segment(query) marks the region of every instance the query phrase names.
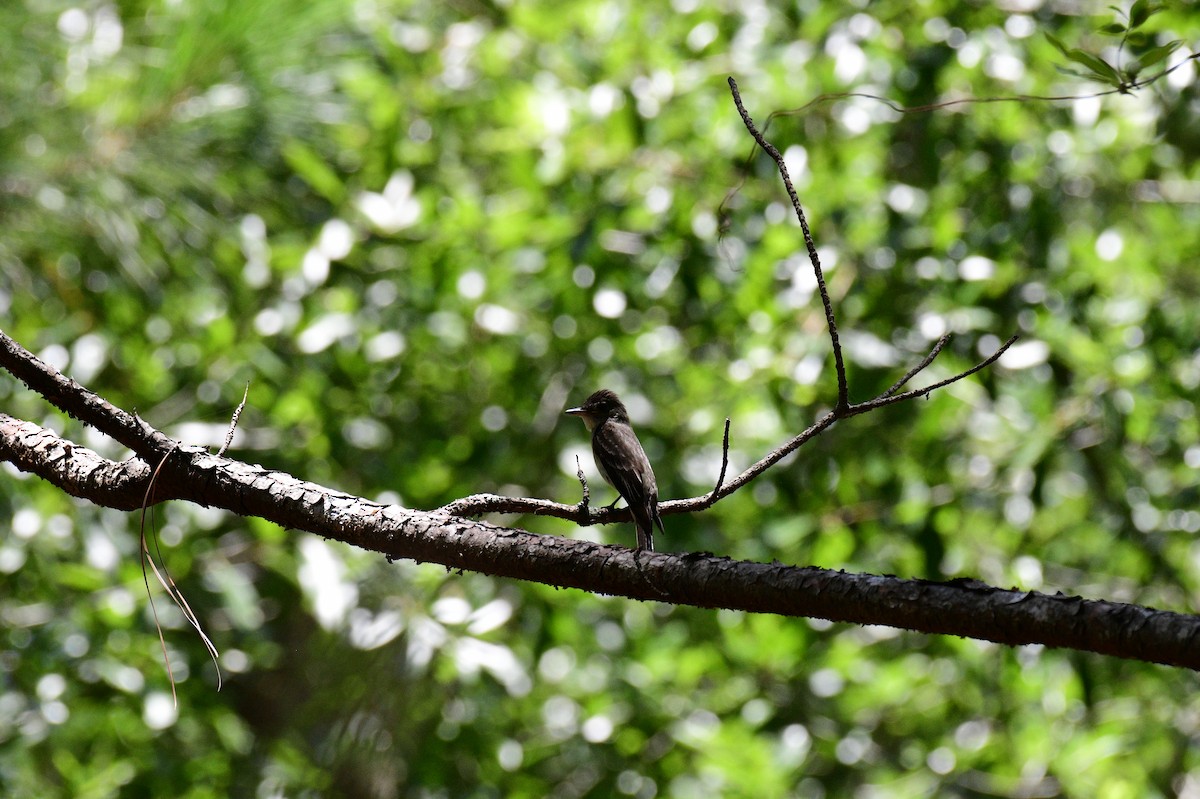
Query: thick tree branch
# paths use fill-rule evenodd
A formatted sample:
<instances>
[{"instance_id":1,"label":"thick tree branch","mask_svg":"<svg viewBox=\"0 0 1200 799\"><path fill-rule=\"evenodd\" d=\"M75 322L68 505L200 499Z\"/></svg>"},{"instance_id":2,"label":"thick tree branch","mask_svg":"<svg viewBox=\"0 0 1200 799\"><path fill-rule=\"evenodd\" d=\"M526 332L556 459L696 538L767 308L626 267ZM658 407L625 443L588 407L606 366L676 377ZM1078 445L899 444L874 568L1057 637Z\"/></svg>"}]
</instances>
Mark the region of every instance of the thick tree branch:
<instances>
[{"instance_id":1,"label":"thick tree branch","mask_svg":"<svg viewBox=\"0 0 1200 799\"><path fill-rule=\"evenodd\" d=\"M1200 617L1117 603L994 588L969 579L941 583L803 567L735 561L706 554L668 555L536 534L456 517L440 511L417 511L376 503L258 466L216 456L200 448L179 446L165 464L154 489L157 500L178 499L265 519L396 558L438 563L452 568L635 599L896 627L919 632L962 636L1012 645L1033 644L1074 649L1200 670ZM141 460L111 463L30 423L0 415L0 458L37 474L57 486L102 506L129 509L138 505L151 471ZM93 477L81 481L77 475L85 470Z\"/></svg>"},{"instance_id":2,"label":"thick tree branch","mask_svg":"<svg viewBox=\"0 0 1200 799\"><path fill-rule=\"evenodd\" d=\"M30 388L70 416L86 423L119 442L147 460L156 463L169 450L172 443L168 437L152 428L134 415L117 408L35 357L0 330L0 365L22 381Z\"/></svg>"}]
</instances>

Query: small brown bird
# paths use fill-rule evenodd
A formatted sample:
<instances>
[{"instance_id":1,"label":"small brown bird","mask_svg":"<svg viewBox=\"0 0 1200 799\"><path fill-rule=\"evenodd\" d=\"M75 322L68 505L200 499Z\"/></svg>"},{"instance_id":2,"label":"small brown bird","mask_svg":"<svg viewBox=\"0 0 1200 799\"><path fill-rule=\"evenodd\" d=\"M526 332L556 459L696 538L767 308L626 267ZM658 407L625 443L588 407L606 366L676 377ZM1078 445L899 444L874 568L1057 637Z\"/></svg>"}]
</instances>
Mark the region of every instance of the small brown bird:
<instances>
[{"instance_id":1,"label":"small brown bird","mask_svg":"<svg viewBox=\"0 0 1200 799\"><path fill-rule=\"evenodd\" d=\"M658 510L658 490L652 467L630 423L626 408L614 392L602 388L591 395L581 406L565 410L566 414L579 416L592 435L592 446L595 462L602 477L615 488L630 508L637 528L638 549L653 551L653 525L657 524L659 530L665 532Z\"/></svg>"}]
</instances>

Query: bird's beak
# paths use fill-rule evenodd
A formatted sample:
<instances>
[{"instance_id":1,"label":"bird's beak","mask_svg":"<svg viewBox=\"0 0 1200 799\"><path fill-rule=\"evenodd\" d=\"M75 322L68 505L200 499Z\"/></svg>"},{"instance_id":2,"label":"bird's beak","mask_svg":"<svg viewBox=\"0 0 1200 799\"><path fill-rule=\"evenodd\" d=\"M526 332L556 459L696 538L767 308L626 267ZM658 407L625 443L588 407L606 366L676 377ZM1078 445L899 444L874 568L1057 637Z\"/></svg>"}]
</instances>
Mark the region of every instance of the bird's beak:
<instances>
[{"instance_id":1,"label":"bird's beak","mask_svg":"<svg viewBox=\"0 0 1200 799\"><path fill-rule=\"evenodd\" d=\"M565 414L580 417L589 433L593 431L597 422L596 418L582 407L576 407L565 410Z\"/></svg>"}]
</instances>

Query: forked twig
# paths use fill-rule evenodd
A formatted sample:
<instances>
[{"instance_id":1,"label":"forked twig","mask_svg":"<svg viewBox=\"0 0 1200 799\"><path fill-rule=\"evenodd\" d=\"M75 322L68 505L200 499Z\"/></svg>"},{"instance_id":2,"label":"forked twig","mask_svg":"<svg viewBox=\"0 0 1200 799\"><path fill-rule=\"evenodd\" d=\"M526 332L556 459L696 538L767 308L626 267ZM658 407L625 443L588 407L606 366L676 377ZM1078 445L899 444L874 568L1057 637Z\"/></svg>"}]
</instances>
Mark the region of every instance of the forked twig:
<instances>
[{"instance_id":1,"label":"forked twig","mask_svg":"<svg viewBox=\"0 0 1200 799\"><path fill-rule=\"evenodd\" d=\"M691 498L661 502L658 509L662 515L705 510L726 496L733 493L842 419L921 396L927 396L934 391L976 373L997 361L1018 338L1013 336L988 357L966 370L929 386L899 393L912 379L932 364L950 340L949 334L942 336L927 355L887 390L873 399L860 403L850 402L847 377L834 311L816 249L802 206L781 154L758 130L743 103L735 79L728 80L736 107L746 128L759 146L775 161L801 227L826 318L837 374L837 398L834 407L805 430L779 446L728 482L726 478L729 460L730 420L726 419L723 441L722 465L715 487L707 494ZM458 499L438 510L456 515L467 516L488 512L521 513L556 516L586 524L602 524L631 519L628 510L614 511L611 507L593 510L588 507L586 482L584 482L584 502L571 506L539 499L503 497L486 493Z\"/></svg>"}]
</instances>

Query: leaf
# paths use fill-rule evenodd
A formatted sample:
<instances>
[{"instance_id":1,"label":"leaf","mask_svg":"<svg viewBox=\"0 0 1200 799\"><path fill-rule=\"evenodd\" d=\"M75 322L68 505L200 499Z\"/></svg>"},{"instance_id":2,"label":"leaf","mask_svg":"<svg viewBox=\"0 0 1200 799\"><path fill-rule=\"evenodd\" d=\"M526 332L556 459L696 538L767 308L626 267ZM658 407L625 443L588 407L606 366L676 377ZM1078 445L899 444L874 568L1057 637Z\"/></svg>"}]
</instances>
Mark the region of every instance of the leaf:
<instances>
[{"instance_id":1,"label":"leaf","mask_svg":"<svg viewBox=\"0 0 1200 799\"><path fill-rule=\"evenodd\" d=\"M1123 35L1127 30L1125 26L1117 22L1113 22L1100 28L1101 33L1109 35Z\"/></svg>"},{"instance_id":2,"label":"leaf","mask_svg":"<svg viewBox=\"0 0 1200 799\"><path fill-rule=\"evenodd\" d=\"M1146 22L1149 17L1161 10L1161 6L1151 3L1147 0L1136 0L1133 5L1130 11L1130 29L1138 28Z\"/></svg>"},{"instance_id":3,"label":"leaf","mask_svg":"<svg viewBox=\"0 0 1200 799\"><path fill-rule=\"evenodd\" d=\"M1068 59L1087 68L1091 72L1089 76L1119 88L1123 83L1118 71L1100 57L1077 48L1069 48L1061 40L1049 33L1045 33L1046 39Z\"/></svg>"},{"instance_id":4,"label":"leaf","mask_svg":"<svg viewBox=\"0 0 1200 799\"><path fill-rule=\"evenodd\" d=\"M1052 34L1046 32L1044 34L1047 40L1062 54L1069 57L1068 54L1069 50L1059 39Z\"/></svg>"},{"instance_id":5,"label":"leaf","mask_svg":"<svg viewBox=\"0 0 1200 799\"><path fill-rule=\"evenodd\" d=\"M1138 58L1139 69L1144 69L1159 63L1165 59L1183 44L1182 40L1174 40L1164 45L1150 49Z\"/></svg>"}]
</instances>

